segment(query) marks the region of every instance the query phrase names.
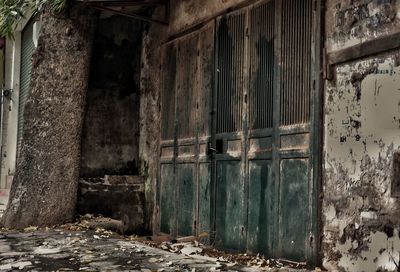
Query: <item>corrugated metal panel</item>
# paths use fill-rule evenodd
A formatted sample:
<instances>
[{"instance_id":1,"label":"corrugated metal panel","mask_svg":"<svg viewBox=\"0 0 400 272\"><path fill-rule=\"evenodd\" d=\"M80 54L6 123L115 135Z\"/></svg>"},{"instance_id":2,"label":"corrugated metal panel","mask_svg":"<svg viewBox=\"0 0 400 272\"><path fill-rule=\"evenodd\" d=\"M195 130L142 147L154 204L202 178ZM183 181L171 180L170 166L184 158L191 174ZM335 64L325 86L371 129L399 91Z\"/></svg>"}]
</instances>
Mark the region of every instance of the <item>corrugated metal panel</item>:
<instances>
[{"instance_id":1,"label":"corrugated metal panel","mask_svg":"<svg viewBox=\"0 0 400 272\"><path fill-rule=\"evenodd\" d=\"M244 11L240 13L234 14L221 19L218 22L217 45L218 49L218 75L217 82L218 86L217 91L217 133L222 133L233 132L242 130L242 116L243 80L243 72L245 48L245 23L246 15Z\"/></svg>"},{"instance_id":2,"label":"corrugated metal panel","mask_svg":"<svg viewBox=\"0 0 400 272\"><path fill-rule=\"evenodd\" d=\"M21 50L21 61L19 99L18 125L17 148L17 158L20 152L23 133L23 121L24 111L25 105L29 95L32 65L32 56L35 50L35 46L32 39L33 35L33 28L34 20L31 20L24 29L22 33Z\"/></svg>"},{"instance_id":3,"label":"corrugated metal panel","mask_svg":"<svg viewBox=\"0 0 400 272\"><path fill-rule=\"evenodd\" d=\"M310 122L310 106L311 52L312 13L312 0L306 0L302 1L294 0L282 0L282 50L281 54L282 64L281 95L280 104L281 104L280 121L280 125L290 125Z\"/></svg>"},{"instance_id":4,"label":"corrugated metal panel","mask_svg":"<svg viewBox=\"0 0 400 272\"><path fill-rule=\"evenodd\" d=\"M274 67L275 63L274 58L275 14L274 1L270 1L252 9L250 12L250 56L250 87L249 94L250 102L250 121L250 128L255 129L272 128L273 124L273 104L274 72Z\"/></svg>"}]
</instances>

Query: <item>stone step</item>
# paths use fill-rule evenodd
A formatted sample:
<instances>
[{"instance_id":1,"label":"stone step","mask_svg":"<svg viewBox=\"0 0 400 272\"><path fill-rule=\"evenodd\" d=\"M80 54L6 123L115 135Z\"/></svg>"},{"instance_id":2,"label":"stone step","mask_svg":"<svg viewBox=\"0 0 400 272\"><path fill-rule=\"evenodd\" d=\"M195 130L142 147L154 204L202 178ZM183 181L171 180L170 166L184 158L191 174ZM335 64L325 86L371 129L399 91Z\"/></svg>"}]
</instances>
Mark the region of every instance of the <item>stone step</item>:
<instances>
[{"instance_id":1,"label":"stone step","mask_svg":"<svg viewBox=\"0 0 400 272\"><path fill-rule=\"evenodd\" d=\"M107 175L107 176L95 178L81 178L79 184L77 208L77 212L82 215L87 214L100 214L103 216L123 221L127 233L143 234L144 221L144 206L145 202L144 185L144 178L140 176L119 176Z\"/></svg>"}]
</instances>

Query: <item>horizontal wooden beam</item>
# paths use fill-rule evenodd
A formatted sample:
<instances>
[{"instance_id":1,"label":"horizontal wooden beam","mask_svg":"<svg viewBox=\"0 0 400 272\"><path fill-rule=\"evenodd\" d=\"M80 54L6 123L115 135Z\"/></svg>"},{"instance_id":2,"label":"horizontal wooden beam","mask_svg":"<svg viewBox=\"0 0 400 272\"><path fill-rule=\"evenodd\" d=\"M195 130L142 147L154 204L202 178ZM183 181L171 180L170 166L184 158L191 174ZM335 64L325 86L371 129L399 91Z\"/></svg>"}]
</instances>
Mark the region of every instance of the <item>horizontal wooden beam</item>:
<instances>
[{"instance_id":1,"label":"horizontal wooden beam","mask_svg":"<svg viewBox=\"0 0 400 272\"><path fill-rule=\"evenodd\" d=\"M334 65L352 61L377 54L396 49L400 47L400 32L376 38L370 41L367 41L347 48L337 51L328 53L327 60L328 58L328 65Z\"/></svg>"}]
</instances>

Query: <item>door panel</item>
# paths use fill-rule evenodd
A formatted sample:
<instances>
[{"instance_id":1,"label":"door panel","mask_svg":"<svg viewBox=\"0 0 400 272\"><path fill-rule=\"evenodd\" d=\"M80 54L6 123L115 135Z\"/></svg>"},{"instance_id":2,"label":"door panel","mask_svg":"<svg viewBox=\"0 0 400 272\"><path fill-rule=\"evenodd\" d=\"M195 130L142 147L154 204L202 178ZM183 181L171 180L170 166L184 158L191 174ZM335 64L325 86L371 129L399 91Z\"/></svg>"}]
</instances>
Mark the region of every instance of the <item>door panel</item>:
<instances>
[{"instance_id":1,"label":"door panel","mask_svg":"<svg viewBox=\"0 0 400 272\"><path fill-rule=\"evenodd\" d=\"M199 227L199 233L204 233L202 232L210 233L211 229L210 223L211 217L211 163L199 163L199 200L198 204L199 206L199 217L198 221Z\"/></svg>"},{"instance_id":2,"label":"door panel","mask_svg":"<svg viewBox=\"0 0 400 272\"><path fill-rule=\"evenodd\" d=\"M298 1L294 0L284 0L280 2L281 7L282 21L280 27L280 37L279 42L281 50L278 57L281 64L278 76L279 81L277 97L279 102L279 115L276 119L276 158L280 161L276 163L276 170L279 183L279 201L277 209L279 215L277 256L291 259L297 261L307 261L307 253L312 245L308 242L310 233L315 232L310 225L312 200L309 196L311 185L310 144L311 132L310 128L311 112L310 107L312 74L311 76L312 50L311 42L312 38L312 15L313 9L311 0Z\"/></svg>"},{"instance_id":3,"label":"door panel","mask_svg":"<svg viewBox=\"0 0 400 272\"><path fill-rule=\"evenodd\" d=\"M211 118L214 60L214 21L195 32L165 44L162 48L163 58L161 73L162 80L161 85L162 92L161 97L161 130L159 183L159 194L157 201L160 211L160 232L167 233L173 236L183 236L196 235L202 231L211 232L211 196L212 192L211 177L211 158L208 154L207 150L211 137Z\"/></svg>"},{"instance_id":4,"label":"door panel","mask_svg":"<svg viewBox=\"0 0 400 272\"><path fill-rule=\"evenodd\" d=\"M241 176L241 161L219 161L217 164L217 192L216 205L217 209L216 216L216 241L217 245L232 250L239 250L243 248L243 239L245 223L243 220L243 216L245 211L243 203L245 199L244 190L244 185L241 178L237 178Z\"/></svg>"},{"instance_id":5,"label":"door panel","mask_svg":"<svg viewBox=\"0 0 400 272\"><path fill-rule=\"evenodd\" d=\"M214 157L216 162L216 194L215 198L216 214L216 243L218 247L234 250L244 250L246 233L246 212L247 208L245 180L245 159L243 131L244 109L244 98L245 78L244 71L246 51L246 8L218 19L216 37L217 58L216 63L216 88L215 93L216 107L215 148L217 152Z\"/></svg>"},{"instance_id":6,"label":"door panel","mask_svg":"<svg viewBox=\"0 0 400 272\"><path fill-rule=\"evenodd\" d=\"M177 218L177 234L180 236L189 236L195 234L195 230L196 226L195 221L196 199L197 201L196 192L195 163L186 163L184 164L177 164L177 172L178 190L179 194L178 195Z\"/></svg>"},{"instance_id":7,"label":"door panel","mask_svg":"<svg viewBox=\"0 0 400 272\"><path fill-rule=\"evenodd\" d=\"M308 195L309 191L308 186L308 182L309 178L308 173L308 165L309 163L307 159L285 159L281 161L281 205L281 221L280 225L282 244L282 255L293 260L302 261L306 259L307 228L308 216Z\"/></svg>"},{"instance_id":8,"label":"door panel","mask_svg":"<svg viewBox=\"0 0 400 272\"><path fill-rule=\"evenodd\" d=\"M174 164L161 164L161 201L160 208L161 206L160 217L161 215L160 224L160 231L166 233L171 233L174 227L175 223L175 200L174 193L175 195L174 168Z\"/></svg>"},{"instance_id":9,"label":"door panel","mask_svg":"<svg viewBox=\"0 0 400 272\"><path fill-rule=\"evenodd\" d=\"M261 253L269 256L272 252L272 237L273 233L271 229L274 223L274 212L273 208L276 201L274 194L274 186L271 173L271 168L272 164L270 160L254 160L249 162L249 200L248 223L248 227L247 246L249 251L253 253Z\"/></svg>"}]
</instances>

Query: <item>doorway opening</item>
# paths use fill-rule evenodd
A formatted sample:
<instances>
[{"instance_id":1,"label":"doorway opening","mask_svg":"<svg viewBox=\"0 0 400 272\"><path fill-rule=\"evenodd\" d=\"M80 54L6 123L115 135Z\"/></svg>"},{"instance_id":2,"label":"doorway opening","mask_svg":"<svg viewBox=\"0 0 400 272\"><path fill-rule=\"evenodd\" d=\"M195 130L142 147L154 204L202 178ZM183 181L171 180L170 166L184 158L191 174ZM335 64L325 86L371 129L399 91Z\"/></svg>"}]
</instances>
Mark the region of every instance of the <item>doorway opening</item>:
<instances>
[{"instance_id":1,"label":"doorway opening","mask_svg":"<svg viewBox=\"0 0 400 272\"><path fill-rule=\"evenodd\" d=\"M78 210L79 214L94 213L121 220L126 228L124 231L140 233L144 223L144 190L143 181L139 175L139 97L139 91L142 23L122 16L101 14L98 20L96 34L93 46L90 75L86 103L86 110L82 133L81 152L80 188L78 196Z\"/></svg>"}]
</instances>

